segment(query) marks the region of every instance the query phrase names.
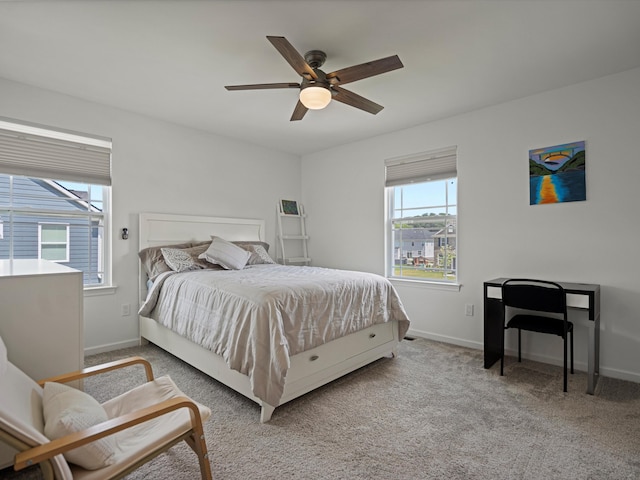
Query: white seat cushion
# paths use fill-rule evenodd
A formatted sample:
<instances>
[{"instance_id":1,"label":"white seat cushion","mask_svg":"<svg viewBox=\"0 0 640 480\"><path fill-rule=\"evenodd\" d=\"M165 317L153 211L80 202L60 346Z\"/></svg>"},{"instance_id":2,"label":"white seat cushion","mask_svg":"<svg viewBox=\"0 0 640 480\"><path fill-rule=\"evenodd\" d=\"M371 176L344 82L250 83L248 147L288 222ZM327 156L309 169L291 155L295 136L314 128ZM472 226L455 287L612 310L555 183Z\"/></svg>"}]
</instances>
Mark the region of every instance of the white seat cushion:
<instances>
[{"instance_id":1,"label":"white seat cushion","mask_svg":"<svg viewBox=\"0 0 640 480\"><path fill-rule=\"evenodd\" d=\"M92 471L72 467L74 479L90 480L109 477L133 464L144 454L155 450L162 445L191 429L191 417L188 409L182 408L157 418L122 431L116 434L116 452L114 458L115 463L100 470ZM158 403L179 396L187 397L174 383L168 376L163 376L136 388L102 404L109 418L117 417ZM211 411L208 407L198 404L203 423L210 417Z\"/></svg>"}]
</instances>

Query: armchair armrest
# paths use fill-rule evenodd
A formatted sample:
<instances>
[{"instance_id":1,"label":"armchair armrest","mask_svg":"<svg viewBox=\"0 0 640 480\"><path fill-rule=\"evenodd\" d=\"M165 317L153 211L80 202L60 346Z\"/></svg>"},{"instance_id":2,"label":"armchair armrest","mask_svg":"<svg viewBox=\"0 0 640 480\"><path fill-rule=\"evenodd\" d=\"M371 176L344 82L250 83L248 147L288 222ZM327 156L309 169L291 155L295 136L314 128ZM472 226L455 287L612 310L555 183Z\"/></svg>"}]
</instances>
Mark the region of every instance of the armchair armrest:
<instances>
[{"instance_id":1,"label":"armchair armrest","mask_svg":"<svg viewBox=\"0 0 640 480\"><path fill-rule=\"evenodd\" d=\"M15 458L14 469L18 471L30 466L47 460L57 455L126 429L134 425L139 424L181 408L190 408L191 428L196 438L201 438L204 434L200 412L197 405L187 397L175 397L146 408L106 421L81 431L75 432L42 445L18 453Z\"/></svg>"},{"instance_id":2,"label":"armchair armrest","mask_svg":"<svg viewBox=\"0 0 640 480\"><path fill-rule=\"evenodd\" d=\"M40 380L37 382L40 386L44 386L45 382L52 382L65 383L96 375L102 373L137 364L142 364L145 369L147 381L152 381L154 378L151 365L145 358L137 356L127 358L91 367L85 368L81 370L67 373L60 375Z\"/></svg>"}]
</instances>

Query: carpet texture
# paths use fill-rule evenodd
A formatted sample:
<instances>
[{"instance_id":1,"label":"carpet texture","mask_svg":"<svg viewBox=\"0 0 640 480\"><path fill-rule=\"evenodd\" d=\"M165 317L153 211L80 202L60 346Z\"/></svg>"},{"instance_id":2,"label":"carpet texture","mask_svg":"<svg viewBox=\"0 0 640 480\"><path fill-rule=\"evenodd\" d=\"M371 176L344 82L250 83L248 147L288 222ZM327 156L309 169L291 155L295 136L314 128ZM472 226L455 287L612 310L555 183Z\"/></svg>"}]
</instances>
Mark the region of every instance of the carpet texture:
<instances>
[{"instance_id":1,"label":"carpet texture","mask_svg":"<svg viewBox=\"0 0 640 480\"><path fill-rule=\"evenodd\" d=\"M168 373L185 393L212 408L213 416L204 426L215 480L275 479L385 479L404 480L431 479L640 479L640 384L601 377L594 396L586 395L587 376L581 372L569 376L568 393L562 393L562 371L560 367L506 358L505 376L500 378L498 365L485 371L481 351L419 339L400 342L399 357L383 359L276 409L269 424L259 424L259 406L151 344L87 357L87 366L138 354L151 361L156 377ZM200 477L195 455L183 442L129 476L129 480L152 479L192 480ZM142 369L132 368L86 381L85 389L101 402L144 381ZM35 478L34 471L20 475L4 471L0 476L19 480Z\"/></svg>"}]
</instances>

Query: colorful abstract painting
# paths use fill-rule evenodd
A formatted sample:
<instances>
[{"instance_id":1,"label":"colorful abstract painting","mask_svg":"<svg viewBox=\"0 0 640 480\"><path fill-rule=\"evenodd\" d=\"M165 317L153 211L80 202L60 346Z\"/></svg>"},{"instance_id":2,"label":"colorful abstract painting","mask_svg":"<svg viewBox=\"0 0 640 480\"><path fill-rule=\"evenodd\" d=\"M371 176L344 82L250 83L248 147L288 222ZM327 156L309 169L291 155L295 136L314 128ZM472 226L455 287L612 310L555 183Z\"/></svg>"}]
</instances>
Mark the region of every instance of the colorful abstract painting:
<instances>
[{"instance_id":1,"label":"colorful abstract painting","mask_svg":"<svg viewBox=\"0 0 640 480\"><path fill-rule=\"evenodd\" d=\"M530 205L580 201L586 201L585 163L585 141L580 141L572 143L530 150L529 155L530 193Z\"/></svg>"}]
</instances>

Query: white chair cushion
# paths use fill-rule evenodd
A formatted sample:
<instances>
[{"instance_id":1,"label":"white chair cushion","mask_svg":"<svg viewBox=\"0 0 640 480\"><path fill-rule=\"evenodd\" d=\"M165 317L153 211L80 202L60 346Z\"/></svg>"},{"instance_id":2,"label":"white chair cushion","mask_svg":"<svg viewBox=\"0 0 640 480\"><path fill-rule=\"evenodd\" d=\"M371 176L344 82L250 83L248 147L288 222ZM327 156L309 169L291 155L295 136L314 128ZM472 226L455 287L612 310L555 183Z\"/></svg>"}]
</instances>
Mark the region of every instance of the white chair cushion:
<instances>
[{"instance_id":1,"label":"white chair cushion","mask_svg":"<svg viewBox=\"0 0 640 480\"><path fill-rule=\"evenodd\" d=\"M59 438L75 432L80 431L108 420L107 412L93 397L81 391L67 385L53 382L45 382L43 395L44 433L51 440ZM114 463L114 457L116 449L114 436L108 436L65 453L64 455L67 461L91 470L99 469Z\"/></svg>"},{"instance_id":2,"label":"white chair cushion","mask_svg":"<svg viewBox=\"0 0 640 480\"><path fill-rule=\"evenodd\" d=\"M74 480L97 480L112 477L132 465L143 456L150 453L180 435L190 430L191 426L191 417L188 409L182 408L127 429L121 431L116 434L116 448L115 463L100 470L90 471L72 467ZM135 388L102 404L110 418L118 417L178 396L187 397L175 384L169 376L163 376ZM211 410L203 405L197 403L203 424L210 416Z\"/></svg>"}]
</instances>

